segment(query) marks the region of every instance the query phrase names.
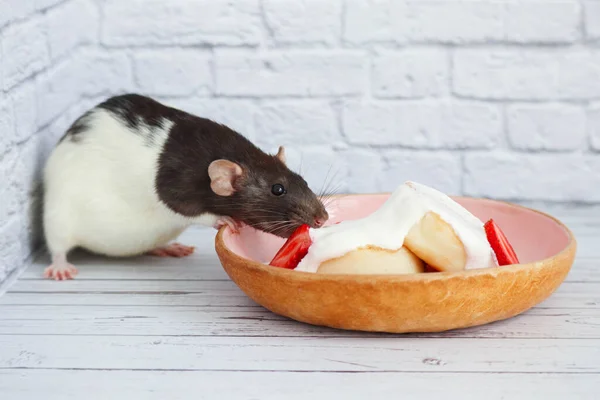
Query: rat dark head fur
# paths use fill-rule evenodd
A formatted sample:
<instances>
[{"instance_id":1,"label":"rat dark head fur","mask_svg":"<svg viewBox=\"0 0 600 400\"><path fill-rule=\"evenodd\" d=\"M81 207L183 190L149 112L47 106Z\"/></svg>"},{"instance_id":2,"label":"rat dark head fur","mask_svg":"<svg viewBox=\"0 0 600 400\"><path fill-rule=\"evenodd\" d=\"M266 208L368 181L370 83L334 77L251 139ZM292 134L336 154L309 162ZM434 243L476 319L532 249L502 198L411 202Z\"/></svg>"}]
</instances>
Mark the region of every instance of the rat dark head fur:
<instances>
[{"instance_id":1,"label":"rat dark head fur","mask_svg":"<svg viewBox=\"0 0 600 400\"><path fill-rule=\"evenodd\" d=\"M320 228L329 217L323 204L300 175L292 171L285 165L285 150L281 147L276 155L266 154L246 138L225 125L164 106L144 97L145 106L141 108L155 117L157 109L174 122L159 158L156 180L156 191L161 201L175 212L188 217L196 217L204 213L227 216L261 230L288 238L294 230L302 224Z\"/></svg>"}]
</instances>

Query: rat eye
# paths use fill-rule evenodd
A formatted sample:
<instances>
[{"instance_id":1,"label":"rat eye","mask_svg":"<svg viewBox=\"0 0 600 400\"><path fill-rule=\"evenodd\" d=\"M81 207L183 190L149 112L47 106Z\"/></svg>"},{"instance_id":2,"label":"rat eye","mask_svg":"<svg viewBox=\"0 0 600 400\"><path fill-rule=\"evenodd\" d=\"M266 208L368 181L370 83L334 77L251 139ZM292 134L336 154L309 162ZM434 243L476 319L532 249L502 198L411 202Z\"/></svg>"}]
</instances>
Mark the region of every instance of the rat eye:
<instances>
[{"instance_id":1,"label":"rat eye","mask_svg":"<svg viewBox=\"0 0 600 400\"><path fill-rule=\"evenodd\" d=\"M276 196L280 196L286 193L286 190L284 186L280 184L274 184L271 189L272 194L273 194Z\"/></svg>"}]
</instances>

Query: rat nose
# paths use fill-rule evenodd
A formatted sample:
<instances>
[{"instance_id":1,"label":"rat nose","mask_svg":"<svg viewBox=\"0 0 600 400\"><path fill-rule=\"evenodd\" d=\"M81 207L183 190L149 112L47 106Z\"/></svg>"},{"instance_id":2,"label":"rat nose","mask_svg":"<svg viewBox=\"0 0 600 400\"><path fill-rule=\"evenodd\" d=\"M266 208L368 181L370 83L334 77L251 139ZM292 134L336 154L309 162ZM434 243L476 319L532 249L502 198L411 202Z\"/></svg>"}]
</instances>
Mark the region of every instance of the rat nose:
<instances>
[{"instance_id":1,"label":"rat nose","mask_svg":"<svg viewBox=\"0 0 600 400\"><path fill-rule=\"evenodd\" d=\"M314 224L315 222L316 227L320 227L324 225L327 219L320 217L315 217Z\"/></svg>"}]
</instances>

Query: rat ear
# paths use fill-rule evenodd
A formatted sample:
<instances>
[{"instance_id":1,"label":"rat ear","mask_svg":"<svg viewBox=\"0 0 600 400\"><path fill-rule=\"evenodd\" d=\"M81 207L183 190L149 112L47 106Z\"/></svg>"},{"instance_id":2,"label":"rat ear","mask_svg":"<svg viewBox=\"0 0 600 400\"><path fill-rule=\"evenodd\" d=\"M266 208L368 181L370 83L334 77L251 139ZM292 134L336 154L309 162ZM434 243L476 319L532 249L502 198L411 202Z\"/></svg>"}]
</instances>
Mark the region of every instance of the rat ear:
<instances>
[{"instance_id":1,"label":"rat ear","mask_svg":"<svg viewBox=\"0 0 600 400\"><path fill-rule=\"evenodd\" d=\"M237 164L227 160L220 159L212 162L208 168L208 173L211 180L211 188L216 195L223 196L230 196L235 192L234 183L236 179L242 175L242 168Z\"/></svg>"},{"instance_id":2,"label":"rat ear","mask_svg":"<svg viewBox=\"0 0 600 400\"><path fill-rule=\"evenodd\" d=\"M285 152L285 148L282 146L280 146L276 155L276 156L281 162L285 164L286 162Z\"/></svg>"}]
</instances>

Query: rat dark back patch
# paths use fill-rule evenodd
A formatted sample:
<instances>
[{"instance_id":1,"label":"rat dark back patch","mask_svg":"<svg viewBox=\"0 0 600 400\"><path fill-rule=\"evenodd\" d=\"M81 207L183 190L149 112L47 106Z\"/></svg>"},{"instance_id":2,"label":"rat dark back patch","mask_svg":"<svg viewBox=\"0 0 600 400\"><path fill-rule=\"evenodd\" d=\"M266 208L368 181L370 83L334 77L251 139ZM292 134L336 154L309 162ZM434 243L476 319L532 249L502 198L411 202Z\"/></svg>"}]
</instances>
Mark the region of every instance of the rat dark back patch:
<instances>
[{"instance_id":1,"label":"rat dark back patch","mask_svg":"<svg viewBox=\"0 0 600 400\"><path fill-rule=\"evenodd\" d=\"M79 143L82 139L83 134L88 131L91 127L90 122L92 111L88 111L80 117L68 128L66 132L59 141L60 144L64 140L69 140L74 143Z\"/></svg>"},{"instance_id":2,"label":"rat dark back patch","mask_svg":"<svg viewBox=\"0 0 600 400\"><path fill-rule=\"evenodd\" d=\"M190 117L189 114L162 104L148 97L136 94L125 94L112 97L97 105L91 110L85 113L72 124L59 142L65 140L69 140L74 143L78 143L82 141L86 132L90 131L93 127L93 116L96 111L101 110L106 111L116 118L134 134L143 136L145 146L154 147L158 142L157 140L159 135L164 133L164 131L170 127L165 123L169 121L174 122Z\"/></svg>"},{"instance_id":3,"label":"rat dark back patch","mask_svg":"<svg viewBox=\"0 0 600 400\"><path fill-rule=\"evenodd\" d=\"M96 107L105 110L111 113L136 134L144 136L146 146L152 146L156 144L157 135L165 128L165 121L170 121L175 122L189 115L184 112L164 105L148 97L137 94L124 94L126 95L115 96L108 99Z\"/></svg>"},{"instance_id":4,"label":"rat dark back patch","mask_svg":"<svg viewBox=\"0 0 600 400\"><path fill-rule=\"evenodd\" d=\"M113 97L98 105L99 108L109 111L120 119L124 124L133 129L139 128L140 124L144 124L150 127L158 128L162 127L163 118L172 119L178 116L179 111L166 106L148 97L136 94L127 94Z\"/></svg>"}]
</instances>

